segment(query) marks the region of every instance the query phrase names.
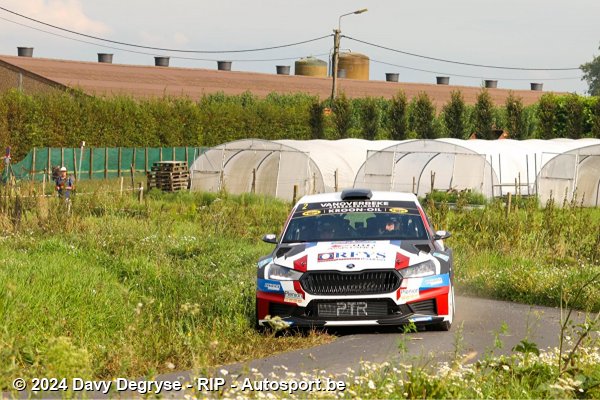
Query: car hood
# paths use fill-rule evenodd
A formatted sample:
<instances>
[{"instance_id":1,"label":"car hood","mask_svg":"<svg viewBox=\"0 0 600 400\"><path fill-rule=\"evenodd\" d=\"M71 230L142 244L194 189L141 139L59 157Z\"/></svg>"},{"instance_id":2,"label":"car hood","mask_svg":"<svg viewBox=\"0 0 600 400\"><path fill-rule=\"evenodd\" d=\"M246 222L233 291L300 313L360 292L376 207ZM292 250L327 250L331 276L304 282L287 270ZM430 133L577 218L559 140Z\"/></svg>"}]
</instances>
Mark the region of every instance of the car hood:
<instances>
[{"instance_id":1,"label":"car hood","mask_svg":"<svg viewBox=\"0 0 600 400\"><path fill-rule=\"evenodd\" d=\"M304 243L289 245L284 244L277 249L273 261L277 264L290 268L306 271L334 270L341 271L359 271L373 269L392 269L405 267L432 259L430 253L419 250L418 247L397 241L345 241Z\"/></svg>"}]
</instances>

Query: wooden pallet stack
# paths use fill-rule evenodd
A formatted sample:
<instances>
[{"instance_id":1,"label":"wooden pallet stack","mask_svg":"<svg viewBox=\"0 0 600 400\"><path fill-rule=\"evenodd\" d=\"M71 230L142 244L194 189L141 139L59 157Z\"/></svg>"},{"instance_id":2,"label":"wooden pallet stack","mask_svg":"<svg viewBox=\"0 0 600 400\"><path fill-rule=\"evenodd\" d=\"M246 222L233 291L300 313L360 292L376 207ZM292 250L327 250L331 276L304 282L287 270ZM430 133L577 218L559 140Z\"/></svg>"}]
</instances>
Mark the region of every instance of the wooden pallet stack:
<instances>
[{"instance_id":1,"label":"wooden pallet stack","mask_svg":"<svg viewBox=\"0 0 600 400\"><path fill-rule=\"evenodd\" d=\"M159 162L155 162L148 173L148 189L155 188L170 192L187 189L189 181L189 172L187 163L184 161L161 161Z\"/></svg>"}]
</instances>

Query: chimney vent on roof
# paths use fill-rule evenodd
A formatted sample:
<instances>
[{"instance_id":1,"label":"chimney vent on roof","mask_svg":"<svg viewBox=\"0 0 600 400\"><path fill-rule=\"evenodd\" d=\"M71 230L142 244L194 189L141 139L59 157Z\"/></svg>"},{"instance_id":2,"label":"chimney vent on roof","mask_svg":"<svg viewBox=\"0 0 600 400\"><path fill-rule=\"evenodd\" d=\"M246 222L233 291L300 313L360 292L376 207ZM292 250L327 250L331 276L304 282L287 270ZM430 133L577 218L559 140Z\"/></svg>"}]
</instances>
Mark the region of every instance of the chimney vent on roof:
<instances>
[{"instance_id":1,"label":"chimney vent on roof","mask_svg":"<svg viewBox=\"0 0 600 400\"><path fill-rule=\"evenodd\" d=\"M218 70L223 71L231 71L232 62L230 61L217 61L218 66Z\"/></svg>"},{"instance_id":2,"label":"chimney vent on roof","mask_svg":"<svg viewBox=\"0 0 600 400\"><path fill-rule=\"evenodd\" d=\"M485 88L497 88L497 85L498 81L496 80L484 80Z\"/></svg>"},{"instance_id":3,"label":"chimney vent on roof","mask_svg":"<svg viewBox=\"0 0 600 400\"><path fill-rule=\"evenodd\" d=\"M290 66L288 65L277 65L276 67L276 71L278 75L290 75Z\"/></svg>"},{"instance_id":4,"label":"chimney vent on roof","mask_svg":"<svg viewBox=\"0 0 600 400\"><path fill-rule=\"evenodd\" d=\"M543 83L532 83L534 82L530 83L531 89L533 91L542 91L543 89Z\"/></svg>"},{"instance_id":5,"label":"chimney vent on roof","mask_svg":"<svg viewBox=\"0 0 600 400\"><path fill-rule=\"evenodd\" d=\"M113 54L107 53L98 53L98 62L101 63L112 63L113 59Z\"/></svg>"},{"instance_id":6,"label":"chimney vent on roof","mask_svg":"<svg viewBox=\"0 0 600 400\"><path fill-rule=\"evenodd\" d=\"M17 47L19 57L32 57L33 55L33 47Z\"/></svg>"},{"instance_id":7,"label":"chimney vent on roof","mask_svg":"<svg viewBox=\"0 0 600 400\"><path fill-rule=\"evenodd\" d=\"M170 57L161 56L157 56L156 58L155 56L155 66L168 67L169 65L169 61Z\"/></svg>"},{"instance_id":8,"label":"chimney vent on roof","mask_svg":"<svg viewBox=\"0 0 600 400\"><path fill-rule=\"evenodd\" d=\"M436 79L436 83L439 85L449 85L449 79L451 79L447 76L437 76Z\"/></svg>"},{"instance_id":9,"label":"chimney vent on roof","mask_svg":"<svg viewBox=\"0 0 600 400\"><path fill-rule=\"evenodd\" d=\"M399 80L399 73L386 73L386 81L389 82L398 82Z\"/></svg>"}]
</instances>

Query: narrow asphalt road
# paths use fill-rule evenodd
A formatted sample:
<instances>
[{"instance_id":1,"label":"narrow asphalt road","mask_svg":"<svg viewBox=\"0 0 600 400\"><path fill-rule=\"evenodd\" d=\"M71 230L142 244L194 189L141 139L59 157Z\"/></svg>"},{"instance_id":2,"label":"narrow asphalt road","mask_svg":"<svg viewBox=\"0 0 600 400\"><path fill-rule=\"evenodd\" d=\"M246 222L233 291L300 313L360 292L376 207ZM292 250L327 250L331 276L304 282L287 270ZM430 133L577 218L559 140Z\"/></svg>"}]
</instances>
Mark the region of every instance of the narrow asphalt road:
<instances>
[{"instance_id":1,"label":"narrow asphalt road","mask_svg":"<svg viewBox=\"0 0 600 400\"><path fill-rule=\"evenodd\" d=\"M509 302L468 297L456 296L457 315L451 330L447 332L426 331L404 334L400 329L363 327L359 329L348 329L333 331L339 336L334 342L307 349L283 353L260 359L223 366L215 369L208 376L221 376L220 370L228 370L228 375L235 374L247 375L253 367L265 376L273 372L279 376L289 371L296 374L325 371L326 375L336 375L346 372L347 368L358 369L362 361L377 363L388 361L409 361L421 356L436 361L447 361L452 359L458 342L461 354L468 354L470 360L476 360L493 349L495 354L509 353L513 347L525 338L536 343L540 349L557 346L559 342L560 322L560 310L555 308L532 306ZM161 375L158 379L165 380L181 379L188 381L195 376L190 372ZM501 349L494 348L495 338L501 339L503 345ZM507 328L506 333L501 333L503 325Z\"/></svg>"}]
</instances>

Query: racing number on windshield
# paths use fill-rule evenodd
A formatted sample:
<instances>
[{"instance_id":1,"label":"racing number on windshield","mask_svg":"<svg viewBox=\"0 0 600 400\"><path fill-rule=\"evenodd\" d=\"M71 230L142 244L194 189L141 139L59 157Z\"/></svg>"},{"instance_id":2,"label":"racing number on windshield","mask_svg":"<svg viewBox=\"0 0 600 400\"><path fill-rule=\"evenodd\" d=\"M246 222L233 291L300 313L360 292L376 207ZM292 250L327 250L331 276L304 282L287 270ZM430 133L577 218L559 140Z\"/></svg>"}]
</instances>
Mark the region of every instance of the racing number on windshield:
<instances>
[{"instance_id":1,"label":"racing number on windshield","mask_svg":"<svg viewBox=\"0 0 600 400\"><path fill-rule=\"evenodd\" d=\"M304 203L304 205L302 209L302 210L306 210L308 207L308 203Z\"/></svg>"},{"instance_id":2,"label":"racing number on windshield","mask_svg":"<svg viewBox=\"0 0 600 400\"><path fill-rule=\"evenodd\" d=\"M339 318L339 316L367 316L367 302L337 302L336 314Z\"/></svg>"}]
</instances>

